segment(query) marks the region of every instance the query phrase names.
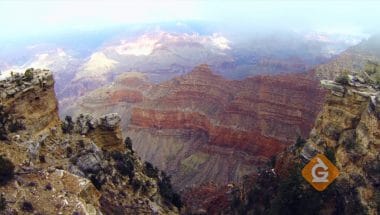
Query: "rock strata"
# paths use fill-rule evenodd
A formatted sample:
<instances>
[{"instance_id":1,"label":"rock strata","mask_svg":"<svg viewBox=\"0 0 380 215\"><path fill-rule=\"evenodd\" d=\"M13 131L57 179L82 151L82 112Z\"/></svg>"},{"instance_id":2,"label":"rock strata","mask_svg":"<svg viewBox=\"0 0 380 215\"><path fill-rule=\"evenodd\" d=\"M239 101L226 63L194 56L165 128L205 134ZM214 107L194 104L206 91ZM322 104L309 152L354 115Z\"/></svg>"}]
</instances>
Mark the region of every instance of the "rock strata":
<instances>
[{"instance_id":1,"label":"rock strata","mask_svg":"<svg viewBox=\"0 0 380 215\"><path fill-rule=\"evenodd\" d=\"M227 80L220 76L216 75L205 65L200 65L188 74L153 87L149 92L145 93L146 98L144 102L137 104L132 108L130 122L125 133L135 140L135 146L138 153L145 159L155 164L171 173L176 187L183 187L190 184L198 184L210 181L222 184L240 180L243 175L255 171L255 167L259 166L281 151L299 135L306 137L320 108L324 93L318 86L318 82L310 78L305 74L280 75L276 76L259 76L239 81Z\"/></svg>"},{"instance_id":2,"label":"rock strata","mask_svg":"<svg viewBox=\"0 0 380 215\"><path fill-rule=\"evenodd\" d=\"M309 214L378 214L380 206L378 197L380 193L379 187L380 147L380 120L376 106L378 100L379 90L371 85L353 76L350 82L343 84L331 81L321 81L322 85L330 90L322 109L318 116L308 139L304 140L300 138L292 145L288 147L257 173L245 176L241 182L230 187L231 192L227 192L225 187L202 189L189 189L184 193L185 199L191 207L188 207L189 213L194 213L200 211L204 214L214 213L219 214ZM302 177L301 172L303 168L316 154L324 154L339 170L339 176L322 192L317 191ZM219 201L213 201L212 197L218 197ZM195 200L189 199L195 196L199 197ZM343 95L335 93L344 91Z\"/></svg>"},{"instance_id":3,"label":"rock strata","mask_svg":"<svg viewBox=\"0 0 380 215\"><path fill-rule=\"evenodd\" d=\"M62 123L58 118L57 103L54 93L54 81L50 71L34 70L30 70L23 75L19 75L0 82L1 92L12 91L1 99L0 110L0 127L1 131L0 146L1 162L9 161L12 165L8 167L2 163L0 168L13 168L6 171L1 171L1 180L5 178L9 181L1 181L0 189L2 204L0 208L0 214L23 214L27 213L44 214L178 214L178 209L181 205L179 196L172 191L170 183L164 173L160 174L159 170L153 168L156 174L147 176L145 164L139 159L129 143L127 148L123 142L120 125L120 117L115 113L102 116L98 119L88 114L81 114L76 118L66 117ZM23 85L27 85L34 89L22 91Z\"/></svg>"}]
</instances>

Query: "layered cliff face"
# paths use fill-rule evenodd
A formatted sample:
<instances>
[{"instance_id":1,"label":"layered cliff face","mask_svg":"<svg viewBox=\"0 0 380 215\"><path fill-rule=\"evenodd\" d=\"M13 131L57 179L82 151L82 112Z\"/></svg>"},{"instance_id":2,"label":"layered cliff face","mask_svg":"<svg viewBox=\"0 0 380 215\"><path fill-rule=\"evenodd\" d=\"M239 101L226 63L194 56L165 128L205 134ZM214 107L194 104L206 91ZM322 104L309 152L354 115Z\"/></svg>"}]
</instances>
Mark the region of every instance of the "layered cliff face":
<instances>
[{"instance_id":1,"label":"layered cliff face","mask_svg":"<svg viewBox=\"0 0 380 215\"><path fill-rule=\"evenodd\" d=\"M316 81L306 74L291 74L271 76L258 76L239 81L226 79L213 73L206 65L202 65L187 74L157 85L149 84L145 76L140 73L133 73L119 76L111 86L100 88L80 98L75 103L64 100L66 108L62 112L72 115L77 115L82 112L90 112L98 116L108 112L119 112L123 119L121 124L124 134L133 140L135 149L143 159L153 163L173 176L173 181L176 188L180 189L190 185L198 185L204 182L213 181L219 184L225 184L231 181L238 181L243 175L255 172L257 167L267 162L269 158L281 151L298 136L307 136L317 114L320 109L324 94Z\"/></svg>"},{"instance_id":2,"label":"layered cliff face","mask_svg":"<svg viewBox=\"0 0 380 215\"><path fill-rule=\"evenodd\" d=\"M257 174L246 176L242 182L236 186L232 186L228 189L222 188L209 191L219 195L219 198L229 200L229 208L223 201L221 209L214 214L223 213L236 214L243 213L263 214L376 214L380 211L379 195L380 161L379 151L380 137L380 92L373 84L362 81L361 77L349 76L348 82L344 85L331 81L322 81L322 86L332 91L327 96L321 112L318 116L309 138L305 141L300 139L281 153L264 169ZM326 155L340 171L339 177L325 190L321 192L315 190L301 175L302 168L318 153ZM209 198L203 198L197 200L202 207L197 209L191 200L186 199L188 205L195 207L192 211L199 211L212 212L214 204L209 204ZM190 190L186 196L191 196L197 192Z\"/></svg>"},{"instance_id":3,"label":"layered cliff face","mask_svg":"<svg viewBox=\"0 0 380 215\"><path fill-rule=\"evenodd\" d=\"M6 80L0 82L1 94L0 119L0 153L1 157L0 178L0 213L11 214L37 213L46 214L163 214L175 214L179 211L173 204L180 206L180 201L171 189L170 181L164 174L160 175L158 170L141 161L133 150L129 138L123 143L120 126L120 117L116 114L109 114L102 116L98 119L89 115L81 115L74 120L68 117L62 122L58 119L57 104L54 92L54 81L49 71L30 70L24 75L15 75Z\"/></svg>"},{"instance_id":4,"label":"layered cliff face","mask_svg":"<svg viewBox=\"0 0 380 215\"><path fill-rule=\"evenodd\" d=\"M218 184L225 184L231 181L237 181L244 175L254 172L256 168L278 153L299 135L306 136L319 109L323 98L323 93L318 87L318 83L303 74L299 74L272 76L260 76L239 81L227 80L215 74L205 65L200 65L188 74L156 86L147 92L145 101L136 105L132 108L130 122L125 133L134 140L136 149L143 159L150 161L173 175L173 181L177 188L182 188L188 185L198 185L203 182L212 181Z\"/></svg>"}]
</instances>

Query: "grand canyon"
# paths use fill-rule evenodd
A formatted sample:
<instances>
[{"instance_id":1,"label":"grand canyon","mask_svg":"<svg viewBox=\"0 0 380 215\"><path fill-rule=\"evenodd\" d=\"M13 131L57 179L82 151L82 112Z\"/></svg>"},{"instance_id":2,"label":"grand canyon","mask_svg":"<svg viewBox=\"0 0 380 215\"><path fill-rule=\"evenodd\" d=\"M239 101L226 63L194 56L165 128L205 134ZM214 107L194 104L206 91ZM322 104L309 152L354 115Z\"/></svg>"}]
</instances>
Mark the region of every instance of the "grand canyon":
<instances>
[{"instance_id":1,"label":"grand canyon","mask_svg":"<svg viewBox=\"0 0 380 215\"><path fill-rule=\"evenodd\" d=\"M330 4L328 11L325 3L257 2L226 2L222 3L194 1L172 3L168 1L136 3L65 2L41 3L24 8L49 9L42 13L20 10L22 3L0 2L0 8L9 8L1 13L4 32L0 37L0 214L283 214L379 214L380 74L380 39L367 15L354 13L358 8L373 9L375 4ZM301 173L318 156L325 156L339 172L336 179L323 190L319 190ZM21 17L11 23L5 22L16 8L31 20ZM63 12L70 8L70 16ZM294 11L285 16L283 11Z\"/></svg>"},{"instance_id":2,"label":"grand canyon","mask_svg":"<svg viewBox=\"0 0 380 215\"><path fill-rule=\"evenodd\" d=\"M151 162L173 175L173 181L177 188L212 181L221 183L236 182L244 175L256 170L251 166L257 166L266 162L289 144L294 142L298 136L306 137L311 128L323 101L324 92L319 86L319 82L310 75L302 73L273 76L266 75L249 78L242 80L229 80L217 75L206 65L199 65L187 74L157 85L146 83L142 75L126 76L120 77L112 87L107 86L93 92L76 102L74 107L70 108L78 113L93 112L108 112L116 111L123 115L125 120L123 127L124 134L133 140L135 149L143 159Z\"/></svg>"}]
</instances>

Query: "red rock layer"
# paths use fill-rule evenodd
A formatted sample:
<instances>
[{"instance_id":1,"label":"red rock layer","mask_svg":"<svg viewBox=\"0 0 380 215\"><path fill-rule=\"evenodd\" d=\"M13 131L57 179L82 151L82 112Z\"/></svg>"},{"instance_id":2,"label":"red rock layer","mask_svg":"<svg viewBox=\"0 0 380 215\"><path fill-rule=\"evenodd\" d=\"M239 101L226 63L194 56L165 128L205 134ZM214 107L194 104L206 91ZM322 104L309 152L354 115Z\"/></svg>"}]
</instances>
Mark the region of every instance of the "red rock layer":
<instances>
[{"instance_id":1,"label":"red rock layer","mask_svg":"<svg viewBox=\"0 0 380 215\"><path fill-rule=\"evenodd\" d=\"M109 99L107 103L110 104L110 103L112 104L120 102L137 103L141 102L143 100L143 96L141 92L133 90L130 90L124 89L122 90L118 90L114 91L109 95Z\"/></svg>"},{"instance_id":2,"label":"red rock layer","mask_svg":"<svg viewBox=\"0 0 380 215\"><path fill-rule=\"evenodd\" d=\"M131 119L131 126L143 128L164 129L192 129L205 131L208 135L208 144L231 148L246 151L255 155L269 157L278 153L284 147L284 143L292 142L299 135L307 135L320 108L324 93L318 88L318 82L309 78L304 74L295 74L271 76L260 76L238 81L230 81L216 75L205 65L201 65L188 74L155 87L147 94L148 100L132 110Z\"/></svg>"},{"instance_id":3,"label":"red rock layer","mask_svg":"<svg viewBox=\"0 0 380 215\"><path fill-rule=\"evenodd\" d=\"M131 124L140 127L144 128L167 129L167 128L174 129L184 129L201 130L207 133L209 137L208 144L239 149L240 150L248 151L252 153L268 157L279 152L284 146L280 141L274 138L264 136L260 133L254 130L250 131L232 129L228 127L218 126L213 125L206 116L195 112L162 111L150 110L138 108L133 108L132 113Z\"/></svg>"}]
</instances>

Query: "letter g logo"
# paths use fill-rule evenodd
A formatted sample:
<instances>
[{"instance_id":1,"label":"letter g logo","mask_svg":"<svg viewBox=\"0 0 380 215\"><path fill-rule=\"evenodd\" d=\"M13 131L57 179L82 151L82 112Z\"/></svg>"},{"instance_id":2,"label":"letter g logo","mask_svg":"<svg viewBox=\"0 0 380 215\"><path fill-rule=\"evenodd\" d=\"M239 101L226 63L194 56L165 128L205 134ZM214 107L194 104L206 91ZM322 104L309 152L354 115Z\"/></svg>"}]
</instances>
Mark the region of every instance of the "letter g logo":
<instances>
[{"instance_id":1,"label":"letter g logo","mask_svg":"<svg viewBox=\"0 0 380 215\"><path fill-rule=\"evenodd\" d=\"M320 183L321 182L328 182L328 174L329 176L328 168L323 161L319 158L317 158L317 162L319 162L313 166L311 171L312 177L313 177L312 182ZM321 171L317 172L318 168L319 169L321 168L325 171Z\"/></svg>"},{"instance_id":2,"label":"letter g logo","mask_svg":"<svg viewBox=\"0 0 380 215\"><path fill-rule=\"evenodd\" d=\"M325 190L334 180L339 175L339 171L323 154L319 154L310 160L310 161L302 170L302 174L303 176L316 190L321 191Z\"/></svg>"}]
</instances>

